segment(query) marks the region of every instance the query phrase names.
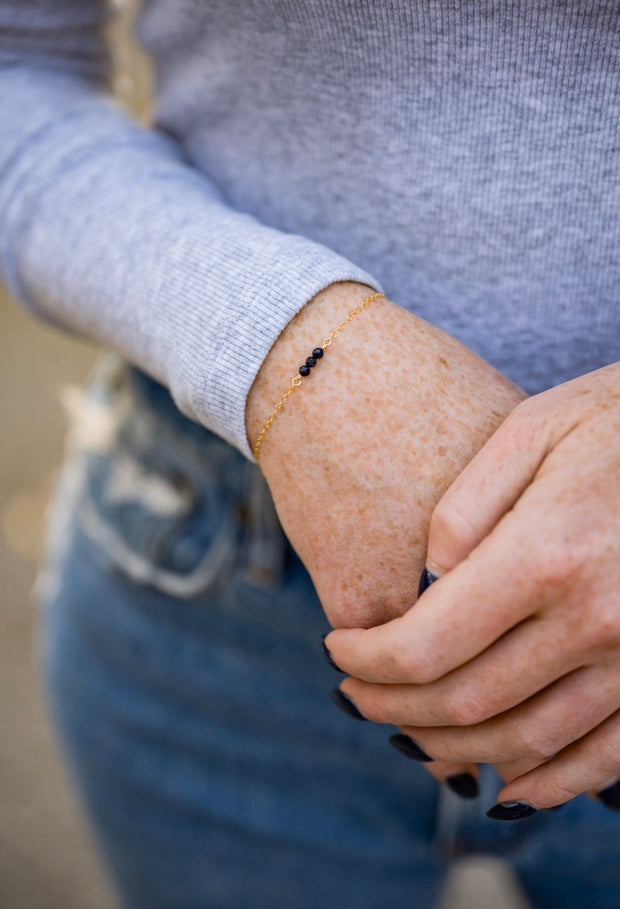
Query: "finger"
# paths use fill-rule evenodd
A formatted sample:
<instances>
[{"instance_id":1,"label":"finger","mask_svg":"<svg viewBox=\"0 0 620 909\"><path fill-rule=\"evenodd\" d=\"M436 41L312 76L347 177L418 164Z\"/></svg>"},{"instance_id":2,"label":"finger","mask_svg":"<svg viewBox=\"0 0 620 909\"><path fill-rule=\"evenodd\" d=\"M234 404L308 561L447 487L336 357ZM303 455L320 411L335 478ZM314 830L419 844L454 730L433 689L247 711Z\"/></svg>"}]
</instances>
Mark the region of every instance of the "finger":
<instances>
[{"instance_id":1,"label":"finger","mask_svg":"<svg viewBox=\"0 0 620 909\"><path fill-rule=\"evenodd\" d=\"M580 666L582 661L578 639L571 639L562 646L558 646L557 620L537 618L524 623L489 648L475 660L436 681L425 684L374 684L350 676L340 687L366 718L380 723L415 726L475 726L516 707ZM467 760L485 759L468 755ZM491 759L506 759L510 754Z\"/></svg>"},{"instance_id":2,"label":"finger","mask_svg":"<svg viewBox=\"0 0 620 909\"><path fill-rule=\"evenodd\" d=\"M605 806L614 811L620 811L620 780L615 780L614 782L597 791L590 791L588 794L596 800L602 802Z\"/></svg>"},{"instance_id":3,"label":"finger","mask_svg":"<svg viewBox=\"0 0 620 909\"><path fill-rule=\"evenodd\" d=\"M471 761L494 764L518 761L529 763L531 768L546 761L595 728L616 710L620 672L611 674L602 667L588 667L563 678L547 689L518 707L488 721L474 726L462 727L424 727L404 726L402 732L409 736L435 761Z\"/></svg>"},{"instance_id":4,"label":"finger","mask_svg":"<svg viewBox=\"0 0 620 909\"><path fill-rule=\"evenodd\" d=\"M478 794L478 781L479 767L474 763L452 762L431 762L428 756L411 737L401 731L389 739L391 745L402 754L408 758L422 764L431 775L461 798L468 799L475 798Z\"/></svg>"},{"instance_id":5,"label":"finger","mask_svg":"<svg viewBox=\"0 0 620 909\"><path fill-rule=\"evenodd\" d=\"M407 613L384 625L364 631L341 629L329 635L328 645L338 665L348 673L364 680L386 683L406 682L424 684L434 681L477 657L495 641L531 615L544 612L561 614L565 628L558 627L560 639L550 638L542 657L546 660L556 643L562 648L570 638L587 642L595 625L588 622L588 613L583 600L584 586L593 581L593 560L586 558L589 548L583 544L583 526L567 521L563 510L549 505L561 500L565 483L561 476L557 480L547 474L544 479L529 486L516 504L466 559L432 585ZM588 513L587 526L594 518Z\"/></svg>"},{"instance_id":6,"label":"finger","mask_svg":"<svg viewBox=\"0 0 620 909\"><path fill-rule=\"evenodd\" d=\"M515 779L502 789L498 798L499 803L514 802L529 804L536 808L546 808L566 802L580 794L590 791L599 793L611 787L620 777L620 712L616 712L584 737L564 750L550 761Z\"/></svg>"},{"instance_id":7,"label":"finger","mask_svg":"<svg viewBox=\"0 0 620 909\"><path fill-rule=\"evenodd\" d=\"M469 800L476 798L479 793L479 766L474 763L433 762L424 765L428 772L441 783L462 799Z\"/></svg>"},{"instance_id":8,"label":"finger","mask_svg":"<svg viewBox=\"0 0 620 909\"><path fill-rule=\"evenodd\" d=\"M510 761L498 763L494 765L495 769L500 777L505 783L509 783L514 779L527 773L540 765L542 762L538 760L530 760L523 758Z\"/></svg>"},{"instance_id":9,"label":"finger","mask_svg":"<svg viewBox=\"0 0 620 909\"><path fill-rule=\"evenodd\" d=\"M325 643L333 660L343 672L369 682L426 684L474 658L509 629L526 618L531 610L531 605L524 596L522 602L510 597L498 602L496 592L488 587L481 588L475 571L464 564L442 578L416 602L415 607L396 619L370 629L337 629L327 636ZM504 569L488 564L488 574L496 574Z\"/></svg>"},{"instance_id":10,"label":"finger","mask_svg":"<svg viewBox=\"0 0 620 909\"><path fill-rule=\"evenodd\" d=\"M346 673L367 681L386 683L408 682L426 685L476 657L501 636L538 610L545 597L557 593L553 585L540 583L540 572L533 568L542 561L539 539L552 539L557 530L548 526L551 519L539 520L536 535L532 534L531 513L537 514L541 492L530 487L519 502L519 506L506 515L494 529L465 560L431 586L408 612L388 623L369 629L338 629L327 636L326 643L336 663Z\"/></svg>"},{"instance_id":11,"label":"finger","mask_svg":"<svg viewBox=\"0 0 620 909\"><path fill-rule=\"evenodd\" d=\"M427 564L431 571L440 575L454 568L483 540L518 499L536 474L550 447L551 437L539 415L541 409L537 401L530 399L517 407L446 491L434 510L430 523Z\"/></svg>"}]
</instances>

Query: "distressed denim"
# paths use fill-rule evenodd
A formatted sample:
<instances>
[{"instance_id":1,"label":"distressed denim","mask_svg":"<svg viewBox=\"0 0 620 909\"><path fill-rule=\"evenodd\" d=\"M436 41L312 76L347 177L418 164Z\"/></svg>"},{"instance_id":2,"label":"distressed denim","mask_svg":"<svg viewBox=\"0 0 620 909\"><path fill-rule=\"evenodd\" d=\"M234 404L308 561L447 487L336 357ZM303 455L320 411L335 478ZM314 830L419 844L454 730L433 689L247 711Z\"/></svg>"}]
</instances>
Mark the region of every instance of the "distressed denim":
<instances>
[{"instance_id":1,"label":"distressed denim","mask_svg":"<svg viewBox=\"0 0 620 909\"><path fill-rule=\"evenodd\" d=\"M316 905L380 909L402 902L421 909L437 905L450 859L477 852L503 857L511 863L535 908L619 909L618 817L601 805L582 797L560 810L512 824L499 824L484 817L500 787L492 769L483 769L480 799L468 803L438 786L425 770L388 747L390 728L351 720L332 707L329 694L339 679L320 654L320 634L329 629L307 573L284 537L260 471L226 443L180 415L164 388L112 356L104 358L77 411L70 437L70 449L50 523L48 556L38 584L43 611L42 655L52 709L79 788L124 905L133 909L241 909L315 909Z\"/></svg>"}]
</instances>

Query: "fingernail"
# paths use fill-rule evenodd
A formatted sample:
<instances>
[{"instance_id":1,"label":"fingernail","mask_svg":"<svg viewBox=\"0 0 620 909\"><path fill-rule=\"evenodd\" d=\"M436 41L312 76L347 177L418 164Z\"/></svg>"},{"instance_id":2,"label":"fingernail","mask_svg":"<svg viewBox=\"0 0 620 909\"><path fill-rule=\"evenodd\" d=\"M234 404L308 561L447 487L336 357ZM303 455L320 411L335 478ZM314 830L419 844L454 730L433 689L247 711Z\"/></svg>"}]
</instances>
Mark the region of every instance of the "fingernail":
<instances>
[{"instance_id":1,"label":"fingernail","mask_svg":"<svg viewBox=\"0 0 620 909\"><path fill-rule=\"evenodd\" d=\"M426 754L420 746L415 741L405 734L399 733L391 736L389 740L391 745L403 754L412 759L421 762L430 762L434 759Z\"/></svg>"},{"instance_id":2,"label":"fingernail","mask_svg":"<svg viewBox=\"0 0 620 909\"><path fill-rule=\"evenodd\" d=\"M447 785L455 794L464 799L473 799L477 797L479 793L479 787L476 778L470 773L454 774L445 780Z\"/></svg>"},{"instance_id":3,"label":"fingernail","mask_svg":"<svg viewBox=\"0 0 620 909\"><path fill-rule=\"evenodd\" d=\"M418 590L418 598L436 581L440 579L433 574L425 567L420 577L419 585Z\"/></svg>"},{"instance_id":4,"label":"fingernail","mask_svg":"<svg viewBox=\"0 0 620 909\"><path fill-rule=\"evenodd\" d=\"M332 691L332 698L335 704L351 717L356 719L365 721L366 719L351 699L338 688L337 688Z\"/></svg>"},{"instance_id":5,"label":"fingernail","mask_svg":"<svg viewBox=\"0 0 620 909\"><path fill-rule=\"evenodd\" d=\"M338 672L344 674L344 673L337 664L334 660L325 642L325 638L327 637L327 634L323 634L321 638L322 651L325 658L328 664L334 669Z\"/></svg>"},{"instance_id":6,"label":"fingernail","mask_svg":"<svg viewBox=\"0 0 620 909\"><path fill-rule=\"evenodd\" d=\"M609 808L614 811L620 811L620 780L598 793L598 798Z\"/></svg>"},{"instance_id":7,"label":"fingernail","mask_svg":"<svg viewBox=\"0 0 620 909\"><path fill-rule=\"evenodd\" d=\"M519 802L506 802L499 803L494 806L486 813L489 818L506 821L511 821L525 818L537 813L537 809L525 803Z\"/></svg>"}]
</instances>

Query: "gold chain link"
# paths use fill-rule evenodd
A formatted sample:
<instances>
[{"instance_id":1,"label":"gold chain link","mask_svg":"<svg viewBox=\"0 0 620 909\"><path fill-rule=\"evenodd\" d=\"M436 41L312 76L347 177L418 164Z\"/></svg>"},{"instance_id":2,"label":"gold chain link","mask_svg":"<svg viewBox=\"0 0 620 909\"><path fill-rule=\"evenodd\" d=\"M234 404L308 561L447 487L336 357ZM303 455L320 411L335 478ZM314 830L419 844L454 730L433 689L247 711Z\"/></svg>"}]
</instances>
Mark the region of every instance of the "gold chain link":
<instances>
[{"instance_id":1,"label":"gold chain link","mask_svg":"<svg viewBox=\"0 0 620 909\"><path fill-rule=\"evenodd\" d=\"M261 446L266 435L277 417L282 411L287 400L293 393L303 382L303 377L298 373L291 381L289 386L284 394L265 423L256 440L253 453L258 462ZM379 298L385 297L384 293L375 293L365 299L355 308L348 315L328 337L323 340L321 347L325 351L331 346L334 340L350 322L370 304Z\"/></svg>"}]
</instances>

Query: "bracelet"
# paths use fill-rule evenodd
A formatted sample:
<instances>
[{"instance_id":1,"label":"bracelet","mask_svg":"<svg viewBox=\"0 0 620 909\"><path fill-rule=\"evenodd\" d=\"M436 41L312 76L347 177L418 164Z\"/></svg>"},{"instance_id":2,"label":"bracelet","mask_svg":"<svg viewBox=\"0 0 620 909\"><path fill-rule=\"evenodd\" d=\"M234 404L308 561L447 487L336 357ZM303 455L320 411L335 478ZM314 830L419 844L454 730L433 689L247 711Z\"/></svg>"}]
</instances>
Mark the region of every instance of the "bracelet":
<instances>
[{"instance_id":1,"label":"bracelet","mask_svg":"<svg viewBox=\"0 0 620 909\"><path fill-rule=\"evenodd\" d=\"M303 379L309 376L319 360L323 358L325 352L331 345L339 333L367 306L372 302L380 298L385 297L385 293L375 293L365 299L354 309L348 315L328 337L324 339L320 347L315 348L292 380L288 388L265 423L256 440L253 453L258 462L261 446L266 435L278 415L283 409L286 402L291 395L302 383Z\"/></svg>"}]
</instances>

